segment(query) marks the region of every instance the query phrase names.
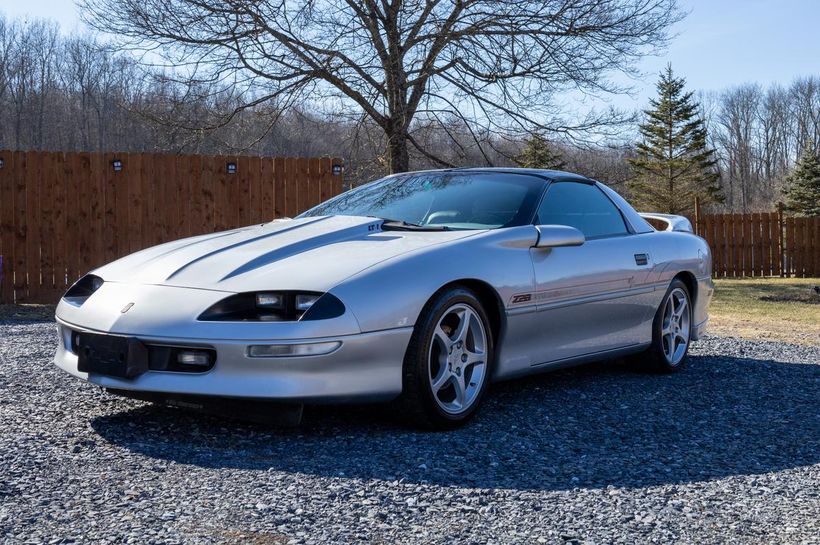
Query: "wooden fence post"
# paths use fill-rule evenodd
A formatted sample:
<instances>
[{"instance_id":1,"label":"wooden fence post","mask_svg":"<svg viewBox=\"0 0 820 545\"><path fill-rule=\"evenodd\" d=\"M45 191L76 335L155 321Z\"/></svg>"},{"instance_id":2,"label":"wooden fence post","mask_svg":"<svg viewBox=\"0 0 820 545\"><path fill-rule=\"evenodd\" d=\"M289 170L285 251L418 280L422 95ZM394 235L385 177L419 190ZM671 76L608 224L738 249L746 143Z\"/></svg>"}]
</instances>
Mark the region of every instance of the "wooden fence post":
<instances>
[{"instance_id":1,"label":"wooden fence post","mask_svg":"<svg viewBox=\"0 0 820 545\"><path fill-rule=\"evenodd\" d=\"M777 202L778 226L778 259L781 265L779 268L781 277L785 277L788 276L786 266L787 268L787 261L785 258L784 231L783 202Z\"/></svg>"},{"instance_id":2,"label":"wooden fence post","mask_svg":"<svg viewBox=\"0 0 820 545\"><path fill-rule=\"evenodd\" d=\"M695 227L694 226L695 234L700 236L701 227L700 229L701 208L700 199L697 195L695 198L694 219Z\"/></svg>"}]
</instances>

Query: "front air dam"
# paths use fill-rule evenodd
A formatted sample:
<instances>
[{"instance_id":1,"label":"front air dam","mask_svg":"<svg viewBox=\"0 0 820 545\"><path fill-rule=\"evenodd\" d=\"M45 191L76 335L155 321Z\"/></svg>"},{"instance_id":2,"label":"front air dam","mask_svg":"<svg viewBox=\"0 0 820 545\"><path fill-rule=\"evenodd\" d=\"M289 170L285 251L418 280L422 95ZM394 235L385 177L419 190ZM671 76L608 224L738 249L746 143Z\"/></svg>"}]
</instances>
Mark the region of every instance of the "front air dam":
<instances>
[{"instance_id":1,"label":"front air dam","mask_svg":"<svg viewBox=\"0 0 820 545\"><path fill-rule=\"evenodd\" d=\"M136 391L106 388L106 391L115 395L132 399L151 402L160 405L208 414L221 417L227 417L269 426L298 426L301 422L304 405L299 403L291 403L254 398L237 398Z\"/></svg>"}]
</instances>

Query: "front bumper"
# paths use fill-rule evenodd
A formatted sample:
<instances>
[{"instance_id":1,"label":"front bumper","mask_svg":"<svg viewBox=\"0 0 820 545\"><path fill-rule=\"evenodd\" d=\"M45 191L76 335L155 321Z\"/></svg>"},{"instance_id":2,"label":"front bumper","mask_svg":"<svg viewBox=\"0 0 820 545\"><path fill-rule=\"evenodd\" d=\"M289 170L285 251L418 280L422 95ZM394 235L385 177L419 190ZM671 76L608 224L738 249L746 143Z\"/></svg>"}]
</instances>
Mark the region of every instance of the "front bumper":
<instances>
[{"instance_id":1,"label":"front bumper","mask_svg":"<svg viewBox=\"0 0 820 545\"><path fill-rule=\"evenodd\" d=\"M401 393L402 364L412 331L412 327L349 335L321 338L274 340L269 342L300 342L341 341L341 346L331 354L316 356L248 358L247 347L251 344L264 344L264 341L221 339L207 340L133 335L144 343L183 346L209 346L216 351L216 363L212 369L203 373L148 371L132 380L78 371L78 356L71 350L70 331L102 332L79 327L58 319L60 340L53 363L70 374L105 388L128 391L260 399L300 402L336 402L392 399Z\"/></svg>"}]
</instances>

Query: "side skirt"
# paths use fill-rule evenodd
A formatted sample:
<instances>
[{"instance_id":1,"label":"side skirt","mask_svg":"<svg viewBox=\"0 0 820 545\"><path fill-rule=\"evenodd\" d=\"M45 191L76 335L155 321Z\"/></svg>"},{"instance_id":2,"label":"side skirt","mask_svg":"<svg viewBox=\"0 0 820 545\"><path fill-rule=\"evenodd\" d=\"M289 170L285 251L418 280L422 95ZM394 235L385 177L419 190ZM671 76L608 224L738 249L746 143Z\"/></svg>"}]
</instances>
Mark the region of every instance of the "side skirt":
<instances>
[{"instance_id":1,"label":"side skirt","mask_svg":"<svg viewBox=\"0 0 820 545\"><path fill-rule=\"evenodd\" d=\"M652 343L643 343L620 348L592 353L579 356L546 362L532 365L528 368L520 369L513 373L495 378L498 381L510 379L572 367L594 362L628 356L642 352L648 348Z\"/></svg>"}]
</instances>

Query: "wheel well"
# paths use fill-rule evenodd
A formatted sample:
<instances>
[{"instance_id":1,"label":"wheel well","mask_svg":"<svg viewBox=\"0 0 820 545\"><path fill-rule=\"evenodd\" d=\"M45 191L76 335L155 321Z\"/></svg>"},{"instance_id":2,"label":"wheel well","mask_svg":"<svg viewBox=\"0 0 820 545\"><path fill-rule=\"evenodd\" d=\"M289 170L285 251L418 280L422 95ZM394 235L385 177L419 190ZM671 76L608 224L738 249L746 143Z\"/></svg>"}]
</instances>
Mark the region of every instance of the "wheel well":
<instances>
[{"instance_id":1,"label":"wheel well","mask_svg":"<svg viewBox=\"0 0 820 545\"><path fill-rule=\"evenodd\" d=\"M497 346L504 318L503 304L496 290L489 284L481 280L473 279L463 279L451 282L442 287L439 291L458 286L464 287L469 289L475 293L482 304L488 316L493 337L494 343Z\"/></svg>"},{"instance_id":2,"label":"wheel well","mask_svg":"<svg viewBox=\"0 0 820 545\"><path fill-rule=\"evenodd\" d=\"M673 278L680 279L686 286L692 299L693 303L697 300L697 288L698 284L696 279L694 275L690 272L686 271L682 271Z\"/></svg>"}]
</instances>

